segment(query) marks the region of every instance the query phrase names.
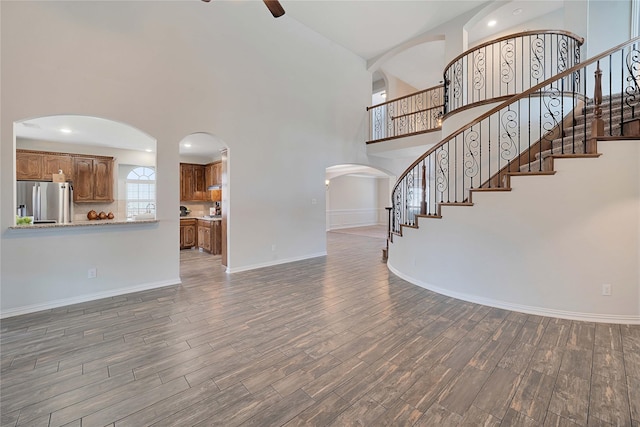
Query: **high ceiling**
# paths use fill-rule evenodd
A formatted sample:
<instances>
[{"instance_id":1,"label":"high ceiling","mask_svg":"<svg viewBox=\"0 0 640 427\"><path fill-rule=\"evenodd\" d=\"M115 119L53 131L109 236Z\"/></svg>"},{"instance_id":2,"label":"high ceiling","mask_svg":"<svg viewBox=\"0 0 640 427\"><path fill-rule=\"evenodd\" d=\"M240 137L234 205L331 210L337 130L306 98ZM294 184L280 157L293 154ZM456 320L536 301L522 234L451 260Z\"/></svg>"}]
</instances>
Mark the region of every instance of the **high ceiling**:
<instances>
[{"instance_id":1,"label":"high ceiling","mask_svg":"<svg viewBox=\"0 0 640 427\"><path fill-rule=\"evenodd\" d=\"M278 20L295 20L368 61L390 50L443 24L461 14L476 9L476 21L468 27L470 43L503 33L508 29L562 7L563 0L411 0L280 0L287 13ZM414 46L398 53L380 65L381 70L406 82L419 90L440 83L444 61L444 41L435 41ZM46 130L51 129L50 139L56 140L61 137L59 129L64 126L80 129L75 135L90 143L91 126L95 126L96 144L106 144L104 135L111 135L107 140L115 141L124 139L120 132L131 132L118 123L87 118L80 116L67 116L40 120L29 120L27 124L15 127L19 135L30 138L47 139ZM212 144L212 136L195 134L187 137L181 146L181 153L192 155L204 155L202 147L215 146L218 151L221 144ZM496 19L497 25L491 28L486 27L487 19ZM141 134L139 146L143 148L149 137ZM190 151L186 151L182 145L192 139ZM259 5L265 14L269 13L263 5ZM215 1L203 6L215 7Z\"/></svg>"},{"instance_id":2,"label":"high ceiling","mask_svg":"<svg viewBox=\"0 0 640 427\"><path fill-rule=\"evenodd\" d=\"M474 19L466 28L470 45L494 36L503 34L512 28L547 14L562 7L564 0L392 0L339 0L335 1L319 0L280 0L286 11L285 19L294 19L366 60L371 60L412 39L434 29L460 15L475 9ZM439 84L445 64L444 41L436 41L417 45L400 52L380 65L382 71L404 81L417 89L422 89ZM497 23L490 28L487 24L491 19Z\"/></svg>"}]
</instances>

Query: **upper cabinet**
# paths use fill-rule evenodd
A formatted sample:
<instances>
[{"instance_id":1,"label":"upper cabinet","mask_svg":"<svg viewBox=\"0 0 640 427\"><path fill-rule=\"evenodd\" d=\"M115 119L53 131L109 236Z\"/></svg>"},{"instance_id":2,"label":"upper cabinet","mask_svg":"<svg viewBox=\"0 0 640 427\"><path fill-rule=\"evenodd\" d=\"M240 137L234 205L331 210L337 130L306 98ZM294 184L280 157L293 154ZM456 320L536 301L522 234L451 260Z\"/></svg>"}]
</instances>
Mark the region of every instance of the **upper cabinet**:
<instances>
[{"instance_id":1,"label":"upper cabinet","mask_svg":"<svg viewBox=\"0 0 640 427\"><path fill-rule=\"evenodd\" d=\"M221 174L222 176L222 162L218 161L213 163L207 164L205 168L206 184L207 191L208 195L207 200L216 201L221 201L221 191L218 187L218 189L209 190L209 187L214 186L220 186L222 183Z\"/></svg>"},{"instance_id":2,"label":"upper cabinet","mask_svg":"<svg viewBox=\"0 0 640 427\"><path fill-rule=\"evenodd\" d=\"M58 173L61 169L67 180L73 182L74 190L74 202L110 202L114 201L113 192L113 182L114 178L113 169L114 157L84 155L65 153L44 152L25 150L16 150L16 180L52 181L52 175Z\"/></svg>"},{"instance_id":3,"label":"upper cabinet","mask_svg":"<svg viewBox=\"0 0 640 427\"><path fill-rule=\"evenodd\" d=\"M221 175L222 165L221 161L207 164L205 168L206 174L206 188L210 187L214 185L221 185Z\"/></svg>"},{"instance_id":4,"label":"upper cabinet","mask_svg":"<svg viewBox=\"0 0 640 427\"><path fill-rule=\"evenodd\" d=\"M16 180L23 180L46 181L52 181L52 175L58 173L61 169L65 175L71 179L73 173L71 155L63 153L53 153L22 150L16 150Z\"/></svg>"},{"instance_id":5,"label":"upper cabinet","mask_svg":"<svg viewBox=\"0 0 640 427\"><path fill-rule=\"evenodd\" d=\"M34 180L38 181L43 180L43 161L44 155L41 153L18 150L16 152L16 180ZM53 177L49 176L49 180Z\"/></svg>"},{"instance_id":6,"label":"upper cabinet","mask_svg":"<svg viewBox=\"0 0 640 427\"><path fill-rule=\"evenodd\" d=\"M73 164L71 155L64 153L58 154L43 154L43 172L44 176L50 179L53 174L57 174L61 169L64 175L70 179L73 177Z\"/></svg>"},{"instance_id":7,"label":"upper cabinet","mask_svg":"<svg viewBox=\"0 0 640 427\"><path fill-rule=\"evenodd\" d=\"M113 158L109 157L85 156L73 157L74 182L74 202L80 203L87 202L113 202Z\"/></svg>"},{"instance_id":8,"label":"upper cabinet","mask_svg":"<svg viewBox=\"0 0 640 427\"><path fill-rule=\"evenodd\" d=\"M185 163L180 163L180 201L220 201L220 190L209 190L208 188L215 185L221 185L221 179L222 163L220 161L204 165Z\"/></svg>"},{"instance_id":9,"label":"upper cabinet","mask_svg":"<svg viewBox=\"0 0 640 427\"><path fill-rule=\"evenodd\" d=\"M203 201L207 200L207 197L205 183L205 166L196 164L184 163L180 163L180 201Z\"/></svg>"}]
</instances>

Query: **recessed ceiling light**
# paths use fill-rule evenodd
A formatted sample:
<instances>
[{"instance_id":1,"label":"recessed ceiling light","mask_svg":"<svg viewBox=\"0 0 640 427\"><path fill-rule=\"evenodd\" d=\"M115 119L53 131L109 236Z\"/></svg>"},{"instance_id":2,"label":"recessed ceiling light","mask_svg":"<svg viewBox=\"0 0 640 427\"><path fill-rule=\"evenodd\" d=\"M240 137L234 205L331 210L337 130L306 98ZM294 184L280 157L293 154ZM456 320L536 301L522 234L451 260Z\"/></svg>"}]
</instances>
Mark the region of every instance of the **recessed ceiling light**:
<instances>
[{"instance_id":1,"label":"recessed ceiling light","mask_svg":"<svg viewBox=\"0 0 640 427\"><path fill-rule=\"evenodd\" d=\"M491 20L486 24L490 27L494 27L497 23L497 21L495 20Z\"/></svg>"},{"instance_id":2,"label":"recessed ceiling light","mask_svg":"<svg viewBox=\"0 0 640 427\"><path fill-rule=\"evenodd\" d=\"M186 143L185 142L184 147L189 148L191 147L191 144L190 143Z\"/></svg>"},{"instance_id":3,"label":"recessed ceiling light","mask_svg":"<svg viewBox=\"0 0 640 427\"><path fill-rule=\"evenodd\" d=\"M72 133L72 130L68 128L60 128L59 131L63 133Z\"/></svg>"},{"instance_id":4,"label":"recessed ceiling light","mask_svg":"<svg viewBox=\"0 0 640 427\"><path fill-rule=\"evenodd\" d=\"M515 15L520 15L518 14L522 13L523 9L521 8L516 8L518 9L514 9L512 13L515 17Z\"/></svg>"},{"instance_id":5,"label":"recessed ceiling light","mask_svg":"<svg viewBox=\"0 0 640 427\"><path fill-rule=\"evenodd\" d=\"M149 153L153 152L153 150L151 149L145 149L145 151Z\"/></svg>"}]
</instances>

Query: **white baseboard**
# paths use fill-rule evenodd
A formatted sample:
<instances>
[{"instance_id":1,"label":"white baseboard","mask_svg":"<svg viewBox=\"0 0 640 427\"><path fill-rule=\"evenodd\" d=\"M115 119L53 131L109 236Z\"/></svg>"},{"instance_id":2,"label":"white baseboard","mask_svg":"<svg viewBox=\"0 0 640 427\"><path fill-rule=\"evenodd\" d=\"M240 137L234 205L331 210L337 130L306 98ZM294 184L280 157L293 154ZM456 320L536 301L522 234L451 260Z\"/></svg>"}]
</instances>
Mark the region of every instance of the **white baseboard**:
<instances>
[{"instance_id":1,"label":"white baseboard","mask_svg":"<svg viewBox=\"0 0 640 427\"><path fill-rule=\"evenodd\" d=\"M469 302L497 308L529 314L550 317L590 322L622 324L640 324L640 315L626 315L604 314L575 312L510 303L498 300L481 297L474 295L453 291L429 284L404 274L399 271L391 265L388 260L387 267L392 273L406 281L415 285L446 296Z\"/></svg>"},{"instance_id":2,"label":"white baseboard","mask_svg":"<svg viewBox=\"0 0 640 427\"><path fill-rule=\"evenodd\" d=\"M177 279L148 283L140 285L84 295L82 296L62 299L44 303L25 306L3 310L0 313L0 319L61 307L111 297L142 291L171 286L179 285L182 283L180 278Z\"/></svg>"},{"instance_id":3,"label":"white baseboard","mask_svg":"<svg viewBox=\"0 0 640 427\"><path fill-rule=\"evenodd\" d=\"M226 272L229 273L235 273L273 266L298 261L325 256L327 255L327 251L323 251L323 252L284 259L280 259L262 263L245 266L237 267L233 268L227 267Z\"/></svg>"}]
</instances>

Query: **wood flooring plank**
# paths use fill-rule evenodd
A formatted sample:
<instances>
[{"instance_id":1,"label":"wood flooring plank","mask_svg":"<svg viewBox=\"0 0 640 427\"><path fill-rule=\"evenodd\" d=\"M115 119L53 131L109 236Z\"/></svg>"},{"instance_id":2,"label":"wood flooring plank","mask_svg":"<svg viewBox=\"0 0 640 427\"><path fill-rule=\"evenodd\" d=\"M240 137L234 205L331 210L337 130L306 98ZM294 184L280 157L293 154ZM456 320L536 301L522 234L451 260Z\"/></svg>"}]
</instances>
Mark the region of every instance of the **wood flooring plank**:
<instances>
[{"instance_id":1,"label":"wood flooring plank","mask_svg":"<svg viewBox=\"0 0 640 427\"><path fill-rule=\"evenodd\" d=\"M557 378L549 405L548 413L552 413L580 425L586 425L588 421L590 387L589 380L575 375L560 372Z\"/></svg>"},{"instance_id":2,"label":"wood flooring plank","mask_svg":"<svg viewBox=\"0 0 640 427\"><path fill-rule=\"evenodd\" d=\"M311 405L285 424L284 427L325 426L329 424L341 413L352 405L342 399L336 393L329 393L322 399Z\"/></svg>"},{"instance_id":3,"label":"wood flooring plank","mask_svg":"<svg viewBox=\"0 0 640 427\"><path fill-rule=\"evenodd\" d=\"M189 386L185 379L182 377L177 379L150 389L145 393L130 398L111 405L82 417L82 423L83 427L101 427L114 420L119 420L175 395L189 388Z\"/></svg>"},{"instance_id":4,"label":"wood flooring plank","mask_svg":"<svg viewBox=\"0 0 640 427\"><path fill-rule=\"evenodd\" d=\"M632 377L627 377L628 391L628 399L630 403L630 413L631 417L634 422L640 422L640 379Z\"/></svg>"},{"instance_id":5,"label":"wood flooring plank","mask_svg":"<svg viewBox=\"0 0 640 427\"><path fill-rule=\"evenodd\" d=\"M175 394L163 400L158 401L142 409L116 421L116 427L138 427L144 425L150 425L162 420L182 410L186 407L194 405L205 399L214 397L220 394L220 390L211 379L195 387L189 388Z\"/></svg>"},{"instance_id":6,"label":"wood flooring plank","mask_svg":"<svg viewBox=\"0 0 640 427\"><path fill-rule=\"evenodd\" d=\"M255 426L278 425L282 425L286 423L313 404L314 400L301 390L299 390L289 395L286 399L281 399L277 401L272 405L261 411L256 415L241 424L246 427Z\"/></svg>"},{"instance_id":7,"label":"wood flooring plank","mask_svg":"<svg viewBox=\"0 0 640 427\"><path fill-rule=\"evenodd\" d=\"M591 424L592 418L616 425L631 425L629 398L627 383L622 381L617 381L613 379L596 375L591 378L591 394L589 404L589 421Z\"/></svg>"},{"instance_id":8,"label":"wood flooring plank","mask_svg":"<svg viewBox=\"0 0 640 427\"><path fill-rule=\"evenodd\" d=\"M473 405L472 405L466 413L464 417L460 422L460 426L469 427L499 427L501 423L501 420L482 410Z\"/></svg>"},{"instance_id":9,"label":"wood flooring plank","mask_svg":"<svg viewBox=\"0 0 640 427\"><path fill-rule=\"evenodd\" d=\"M528 423L527 419L531 419L535 422L542 424L545 418L555 383L555 378L544 374L532 369L526 372L521 381L511 402L510 409L518 412L527 417L523 419L520 415L511 413L511 411L507 411L507 415L503 419L503 425L507 419L513 419L516 423Z\"/></svg>"},{"instance_id":10,"label":"wood flooring plank","mask_svg":"<svg viewBox=\"0 0 640 427\"><path fill-rule=\"evenodd\" d=\"M445 388L438 398L437 403L448 410L461 416L463 416L473 403L489 376L489 372L468 366L454 379Z\"/></svg>"},{"instance_id":11,"label":"wood flooring plank","mask_svg":"<svg viewBox=\"0 0 640 427\"><path fill-rule=\"evenodd\" d=\"M573 321L518 313L457 300L413 285L390 273L378 257L385 240L337 233L327 233L328 256L227 275L218 258L196 251L180 251L182 285L97 300L1 320L0 327L0 425L147 426L330 425L365 425L560 426L639 426L640 325L618 325Z\"/></svg>"},{"instance_id":12,"label":"wood flooring plank","mask_svg":"<svg viewBox=\"0 0 640 427\"><path fill-rule=\"evenodd\" d=\"M551 412L548 412L544 423L544 427L577 427L581 425L576 423Z\"/></svg>"},{"instance_id":13,"label":"wood flooring plank","mask_svg":"<svg viewBox=\"0 0 640 427\"><path fill-rule=\"evenodd\" d=\"M410 405L401 400L396 400L394 405L390 406L385 412L375 423L382 426L412 426L422 417L423 413Z\"/></svg>"},{"instance_id":14,"label":"wood flooring plank","mask_svg":"<svg viewBox=\"0 0 640 427\"><path fill-rule=\"evenodd\" d=\"M445 427L456 427L460 425L462 421L462 417L459 415L443 407L436 403L434 403L413 426L418 427L430 427L434 426Z\"/></svg>"},{"instance_id":15,"label":"wood flooring plank","mask_svg":"<svg viewBox=\"0 0 640 427\"><path fill-rule=\"evenodd\" d=\"M385 412L385 408L380 405L374 400L365 397L356 402L345 410L328 425L334 427L359 426L366 426L375 424Z\"/></svg>"},{"instance_id":16,"label":"wood flooring plank","mask_svg":"<svg viewBox=\"0 0 640 427\"><path fill-rule=\"evenodd\" d=\"M487 380L484 384L473 402L473 406L499 420L503 418L511 403L513 397L520 383L521 376L509 370L501 368L496 368L491 373Z\"/></svg>"},{"instance_id":17,"label":"wood flooring plank","mask_svg":"<svg viewBox=\"0 0 640 427\"><path fill-rule=\"evenodd\" d=\"M408 403L420 411L425 412L429 409L443 390L456 378L458 371L443 365L435 365L422 376L417 378L416 380L406 392L402 394L401 398Z\"/></svg>"},{"instance_id":18,"label":"wood flooring plank","mask_svg":"<svg viewBox=\"0 0 640 427\"><path fill-rule=\"evenodd\" d=\"M150 377L143 379L124 383L99 394L94 395L85 399L61 408L51 413L51 424L54 426L59 426L94 413L114 404L143 395L149 390L161 385L161 380L157 377Z\"/></svg>"},{"instance_id":19,"label":"wood flooring plank","mask_svg":"<svg viewBox=\"0 0 640 427\"><path fill-rule=\"evenodd\" d=\"M594 345L600 347L604 347L614 351L622 351L622 339L620 325L614 324L596 323L595 328Z\"/></svg>"},{"instance_id":20,"label":"wood flooring plank","mask_svg":"<svg viewBox=\"0 0 640 427\"><path fill-rule=\"evenodd\" d=\"M252 394L241 384L228 388L224 393L210 395L196 403L185 407L178 411L150 425L157 427L160 426L193 426L200 422L207 420L214 422L214 417L219 416L225 417L237 407L253 401Z\"/></svg>"}]
</instances>

